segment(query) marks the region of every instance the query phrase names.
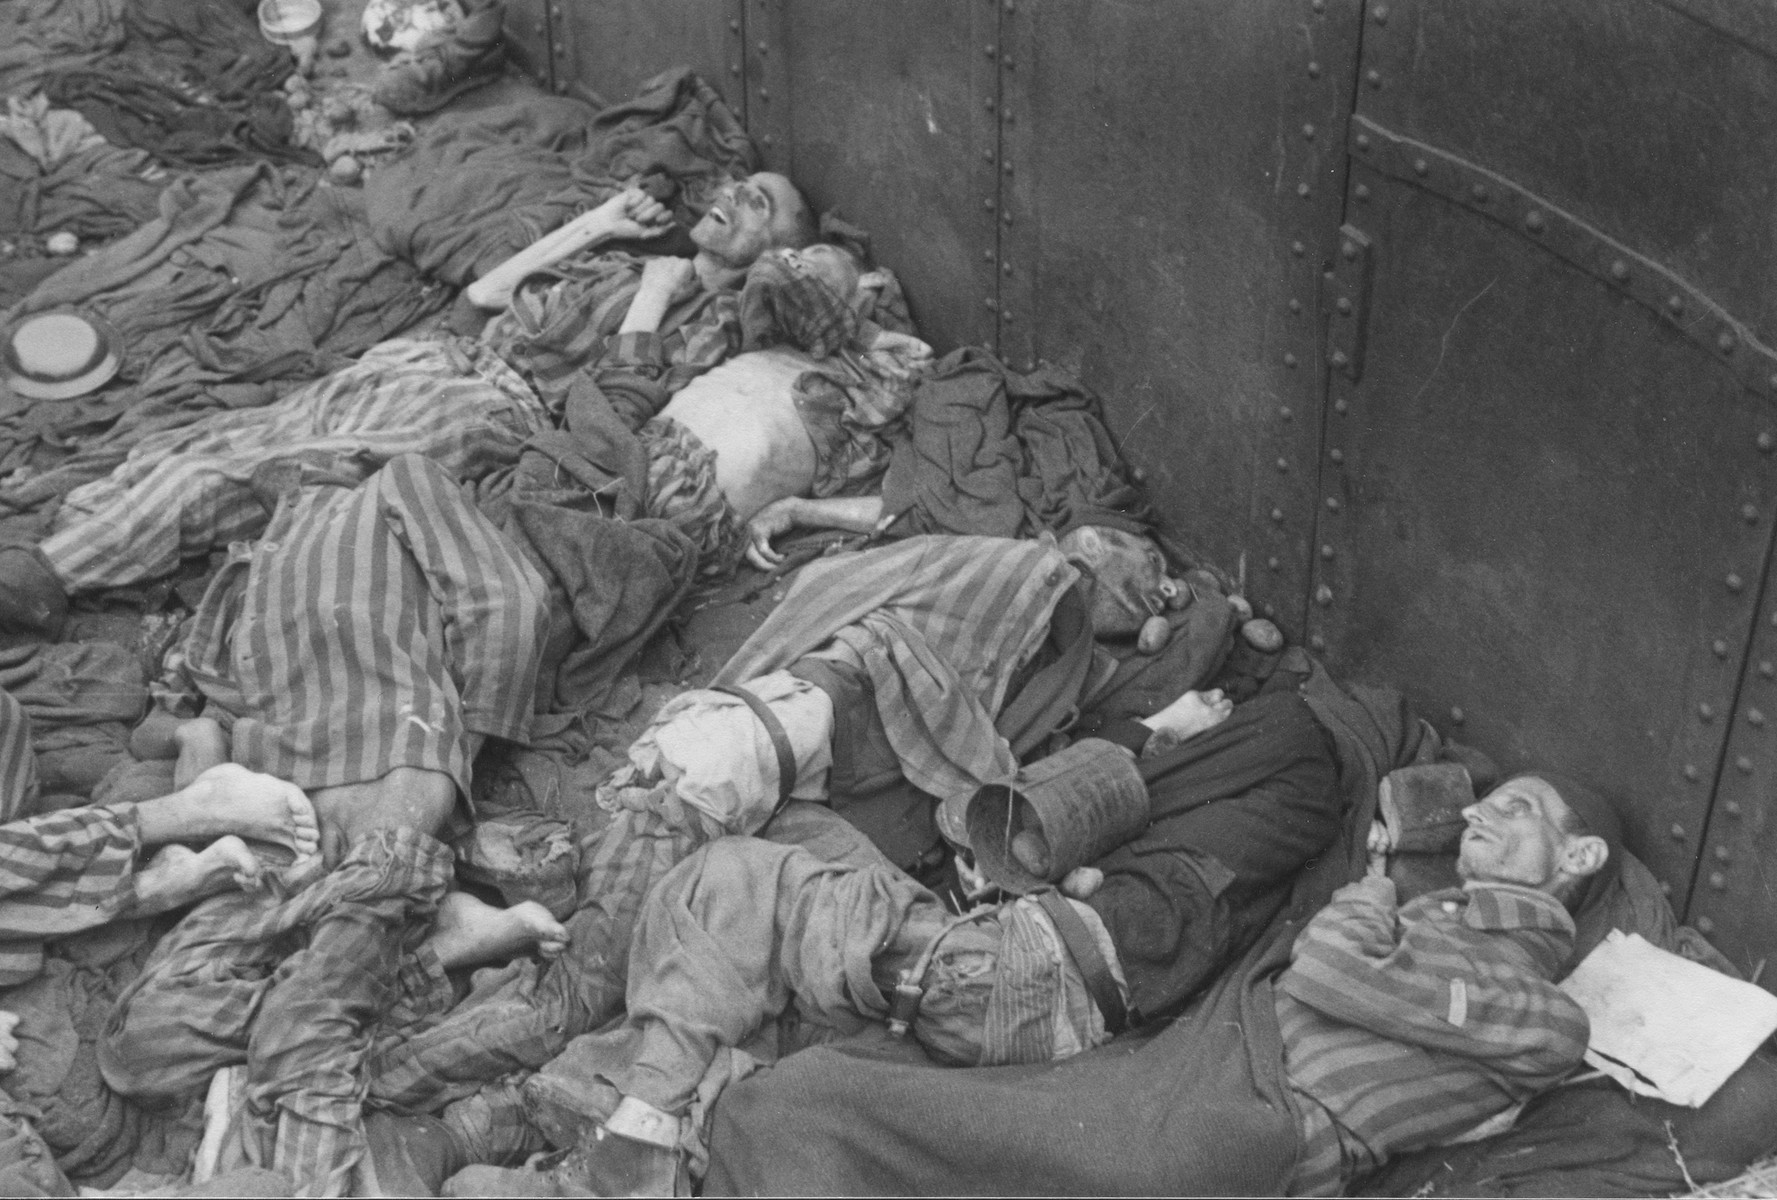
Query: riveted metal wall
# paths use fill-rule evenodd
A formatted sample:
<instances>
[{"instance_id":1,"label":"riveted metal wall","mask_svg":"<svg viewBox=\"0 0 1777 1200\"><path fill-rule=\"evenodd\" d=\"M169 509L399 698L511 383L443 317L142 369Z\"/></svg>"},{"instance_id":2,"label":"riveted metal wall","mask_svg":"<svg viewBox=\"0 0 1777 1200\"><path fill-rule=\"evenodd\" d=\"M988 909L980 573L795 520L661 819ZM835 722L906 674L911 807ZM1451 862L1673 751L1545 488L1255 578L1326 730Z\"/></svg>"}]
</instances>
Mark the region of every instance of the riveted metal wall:
<instances>
[{"instance_id":1,"label":"riveted metal wall","mask_svg":"<svg viewBox=\"0 0 1777 1200\"><path fill-rule=\"evenodd\" d=\"M1401 683L1451 731L1515 765L1539 763L1578 772L1632 802L1634 843L1684 909L1705 848L1709 857L1690 915L1743 960L1771 944L1777 920L1757 865L1777 756L1766 745L1769 677L1745 665L1777 658L1759 608L1777 513L1773 460L1777 359L1766 348L1777 320L1770 214L1777 189L1776 64L1755 39L1721 34L1689 4L1602 0L1574 7L1534 0L1416 0L1367 6L1343 241L1324 297L1330 377L1327 447L1345 462L1323 472L1312 626L1343 674Z\"/></svg>"},{"instance_id":2,"label":"riveted metal wall","mask_svg":"<svg viewBox=\"0 0 1777 1200\"><path fill-rule=\"evenodd\" d=\"M748 120L770 166L790 174L818 209L832 209L873 234L875 251L902 278L921 329L939 348L995 343L998 131L994 113L999 87L996 58L983 52L997 41L1001 7L997 0L915 0L862 4L849 0L752 0L748 25Z\"/></svg>"},{"instance_id":3,"label":"riveted metal wall","mask_svg":"<svg viewBox=\"0 0 1777 1200\"><path fill-rule=\"evenodd\" d=\"M516 39L522 61L545 86L601 104L618 102L634 94L640 83L665 69L685 64L719 87L740 113L740 53L747 11L744 0L508 0L506 27L509 45ZM534 39L544 39L548 46L542 55L527 53ZM547 72L529 63L531 58L547 58Z\"/></svg>"},{"instance_id":4,"label":"riveted metal wall","mask_svg":"<svg viewBox=\"0 0 1777 1200\"><path fill-rule=\"evenodd\" d=\"M1006 356L1018 363L1049 359L1076 372L1104 397L1112 430L1186 540L1229 569L1245 569L1251 596L1298 635L1308 583L1321 438L1317 298L1321 264L1331 258L1344 184L1343 133L1352 98L1359 9L1352 0L1156 0L1110 5L1041 0L1003 4L1001 330Z\"/></svg>"},{"instance_id":5,"label":"riveted metal wall","mask_svg":"<svg viewBox=\"0 0 1777 1200\"><path fill-rule=\"evenodd\" d=\"M545 88L553 89L553 80L549 9L549 0L507 0L503 18L503 35L507 54L514 64L537 80Z\"/></svg>"}]
</instances>

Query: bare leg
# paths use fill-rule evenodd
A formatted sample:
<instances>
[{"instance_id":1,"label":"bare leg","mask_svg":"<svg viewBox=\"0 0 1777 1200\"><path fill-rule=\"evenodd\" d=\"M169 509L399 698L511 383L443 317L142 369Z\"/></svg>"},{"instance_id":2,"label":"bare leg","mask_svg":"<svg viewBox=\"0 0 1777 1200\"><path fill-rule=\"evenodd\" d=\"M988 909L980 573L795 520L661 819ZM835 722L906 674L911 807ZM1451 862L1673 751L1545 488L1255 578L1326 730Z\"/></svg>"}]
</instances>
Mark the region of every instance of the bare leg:
<instances>
[{"instance_id":1,"label":"bare leg","mask_svg":"<svg viewBox=\"0 0 1777 1200\"><path fill-rule=\"evenodd\" d=\"M566 947L569 933L541 904L529 900L504 909L494 907L465 892L452 891L441 902L434 930L425 943L436 953L446 970L508 958L535 945L544 958L556 958Z\"/></svg>"},{"instance_id":2,"label":"bare leg","mask_svg":"<svg viewBox=\"0 0 1777 1200\"><path fill-rule=\"evenodd\" d=\"M409 829L435 836L444 830L456 801L455 782L445 773L416 768L396 767L379 780L317 790L314 799L314 810L320 826L322 849L330 866L344 857L350 847L383 830Z\"/></svg>"},{"instance_id":3,"label":"bare leg","mask_svg":"<svg viewBox=\"0 0 1777 1200\"><path fill-rule=\"evenodd\" d=\"M296 786L230 763L207 769L187 787L166 797L140 803L135 808L139 836L143 845L206 840L232 835L269 842L291 849L299 859L315 852L319 839L315 809Z\"/></svg>"},{"instance_id":4,"label":"bare leg","mask_svg":"<svg viewBox=\"0 0 1777 1200\"><path fill-rule=\"evenodd\" d=\"M179 723L171 735L178 751L174 777L175 787L181 789L189 787L204 772L228 762L230 753L229 739L218 723L211 718L201 717Z\"/></svg>"}]
</instances>

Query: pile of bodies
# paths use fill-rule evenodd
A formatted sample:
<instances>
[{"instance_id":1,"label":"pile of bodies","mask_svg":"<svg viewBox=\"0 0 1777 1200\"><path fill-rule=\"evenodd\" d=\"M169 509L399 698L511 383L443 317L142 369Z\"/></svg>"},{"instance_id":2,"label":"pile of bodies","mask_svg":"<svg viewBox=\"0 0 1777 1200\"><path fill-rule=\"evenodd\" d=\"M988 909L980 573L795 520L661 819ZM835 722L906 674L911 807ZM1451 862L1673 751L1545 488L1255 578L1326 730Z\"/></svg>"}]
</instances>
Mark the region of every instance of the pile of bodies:
<instances>
[{"instance_id":1,"label":"pile of bodies","mask_svg":"<svg viewBox=\"0 0 1777 1200\"><path fill-rule=\"evenodd\" d=\"M15 417L8 502L34 536L0 550L0 816L0 993L9 1193L135 1178L285 1187L300 1195L998 1191L1338 1194L1349 1188L1667 1190L1692 1177L1728 1176L1769 1146L1777 1062L1755 1056L1720 1106L1681 1110L1571 1077L1587 1044L1586 1016L1555 983L1614 927L1707 958L1623 843L1614 808L1580 783L1541 772L1503 778L1479 753L1442 740L1392 693L1340 686L1157 525L1085 388L1054 371L1018 374L979 350L934 359L860 231L816 218L790 180L766 172L718 97L683 72L575 130L562 100L438 124L331 229L379 248L359 265L399 294L337 338L313 304L288 355L276 333L334 267L250 278L242 247L275 248L316 223L241 215L246 199L308 213L296 162L177 180L150 224L39 285L15 312L76 303L108 311L140 355L71 448ZM803 563L780 601L702 686L673 694L604 771L576 770L640 695L637 677L686 612L747 568L779 573ZM1461 762L1477 788L1441 887L1395 881L1371 836L1379 781L1398 766ZM170 613L146 669L73 639L103 597L154 596ZM65 726L117 725L105 771L37 777ZM1033 817L1047 810L1137 815L1084 849ZM390 337L445 302L401 285L418 267L467 290L446 326ZM983 804L1003 793L1011 870L987 852ZM804 528L843 531L836 553L786 558L783 540ZM204 336L184 336L155 296L182 295ZM496 760L523 764L496 797L482 776Z\"/></svg>"}]
</instances>

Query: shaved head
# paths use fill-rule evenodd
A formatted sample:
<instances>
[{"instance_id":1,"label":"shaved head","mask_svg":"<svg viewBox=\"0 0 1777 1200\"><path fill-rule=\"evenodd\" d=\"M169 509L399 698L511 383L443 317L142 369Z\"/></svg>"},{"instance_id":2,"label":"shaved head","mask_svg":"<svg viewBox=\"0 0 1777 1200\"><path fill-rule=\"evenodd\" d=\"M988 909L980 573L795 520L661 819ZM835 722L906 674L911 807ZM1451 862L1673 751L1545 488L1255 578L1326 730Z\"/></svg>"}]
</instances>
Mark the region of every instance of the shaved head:
<instances>
[{"instance_id":1,"label":"shaved head","mask_svg":"<svg viewBox=\"0 0 1777 1200\"><path fill-rule=\"evenodd\" d=\"M726 183L717 192L703 218L693 228L690 235L702 253L724 268L738 270L751 266L763 252L774 249L800 249L814 242L818 228L806 200L785 176L770 172L757 172L745 179Z\"/></svg>"}]
</instances>

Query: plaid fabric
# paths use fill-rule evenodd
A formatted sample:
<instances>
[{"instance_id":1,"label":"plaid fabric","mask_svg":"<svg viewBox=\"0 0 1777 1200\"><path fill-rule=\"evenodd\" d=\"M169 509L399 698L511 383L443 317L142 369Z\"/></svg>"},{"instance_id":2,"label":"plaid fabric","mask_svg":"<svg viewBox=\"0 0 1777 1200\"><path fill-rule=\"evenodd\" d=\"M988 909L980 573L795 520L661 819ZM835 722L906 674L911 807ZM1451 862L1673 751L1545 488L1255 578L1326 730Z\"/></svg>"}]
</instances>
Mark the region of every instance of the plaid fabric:
<instances>
[{"instance_id":1,"label":"plaid fabric","mask_svg":"<svg viewBox=\"0 0 1777 1200\"><path fill-rule=\"evenodd\" d=\"M118 586L166 575L182 558L254 536L266 526L268 511L248 485L255 468L266 461L309 452L347 456L372 465L412 452L434 459L454 478L487 468L488 433L499 434L512 461L526 437L551 427L550 416L528 385L495 354L471 341L394 340L373 347L357 362L262 408L215 414L191 426L145 437L110 476L71 491L58 515L57 530L40 545L43 553L71 593Z\"/></svg>"},{"instance_id":2,"label":"plaid fabric","mask_svg":"<svg viewBox=\"0 0 1777 1200\"><path fill-rule=\"evenodd\" d=\"M1373 876L1342 888L1297 938L1291 966L1278 979L1276 1004L1290 1086L1326 1106L1343 1146L1342 1181L1399 1153L1445 1141L1561 1079L1583 1056L1589 1032L1585 1013L1551 981L1571 950L1574 926L1564 907L1547 893L1505 884L1475 884L1423 896L1397 909L1393 881Z\"/></svg>"},{"instance_id":3,"label":"plaid fabric","mask_svg":"<svg viewBox=\"0 0 1777 1200\"><path fill-rule=\"evenodd\" d=\"M648 497L645 515L667 520L684 532L698 550L700 575L722 575L732 570L745 547L745 527L717 483L716 455L689 429L671 418L653 418L637 431L648 457Z\"/></svg>"},{"instance_id":4,"label":"plaid fabric","mask_svg":"<svg viewBox=\"0 0 1777 1200\"><path fill-rule=\"evenodd\" d=\"M0 688L0 821L9 821L36 797L38 789L35 754L29 716L20 702L8 692Z\"/></svg>"},{"instance_id":5,"label":"plaid fabric","mask_svg":"<svg viewBox=\"0 0 1777 1200\"><path fill-rule=\"evenodd\" d=\"M810 494L818 498L856 491L885 472L893 455L892 434L899 429L919 382L929 374L930 360L913 357L903 348L863 351L845 347L830 357L813 362L796 383L795 404L816 451L817 467Z\"/></svg>"},{"instance_id":6,"label":"plaid fabric","mask_svg":"<svg viewBox=\"0 0 1777 1200\"><path fill-rule=\"evenodd\" d=\"M437 958L417 951L453 875L450 849L416 830L387 831L357 844L339 867L290 899L241 892L217 896L198 906L161 942L137 979L119 997L99 1046L99 1062L106 1084L124 1095L143 1098L181 1097L206 1085L216 1070L245 1061L248 1067L248 1112L261 1162L290 1175L300 1196L343 1196L353 1167L363 1153L363 1067L379 1024L395 1029L436 1018L455 998Z\"/></svg>"},{"instance_id":7,"label":"plaid fabric","mask_svg":"<svg viewBox=\"0 0 1777 1200\"><path fill-rule=\"evenodd\" d=\"M213 581L186 641L184 669L204 693L231 715L234 760L310 790L378 779L398 765L447 773L467 798L471 783L466 734L527 740L547 612L547 586L523 554L487 520L439 464L418 455L401 455L356 487L304 486L285 496L265 537Z\"/></svg>"},{"instance_id":8,"label":"plaid fabric","mask_svg":"<svg viewBox=\"0 0 1777 1200\"><path fill-rule=\"evenodd\" d=\"M756 350L787 343L820 359L833 353L854 339L860 327L860 319L845 297L840 296L820 278L808 272L799 259L778 251L767 251L749 269L739 304L743 350Z\"/></svg>"},{"instance_id":9,"label":"plaid fabric","mask_svg":"<svg viewBox=\"0 0 1777 1200\"><path fill-rule=\"evenodd\" d=\"M739 295L734 290L697 288L670 307L656 334L618 334L638 287L645 258L618 251L575 256L522 284L506 309L485 328L481 338L522 372L545 398L558 408L573 383L584 370L634 427L658 411L668 397L694 378L735 354L740 346Z\"/></svg>"},{"instance_id":10,"label":"plaid fabric","mask_svg":"<svg viewBox=\"0 0 1777 1200\"><path fill-rule=\"evenodd\" d=\"M873 550L820 559L804 568L787 597L732 657L713 682L732 685L781 668L836 637L857 654L870 677L887 735L911 784L941 798L1010 777L1017 768L1009 746L993 725L1014 673L1043 642L1055 604L1079 575L1055 547L1040 542L987 537L921 536Z\"/></svg>"}]
</instances>

